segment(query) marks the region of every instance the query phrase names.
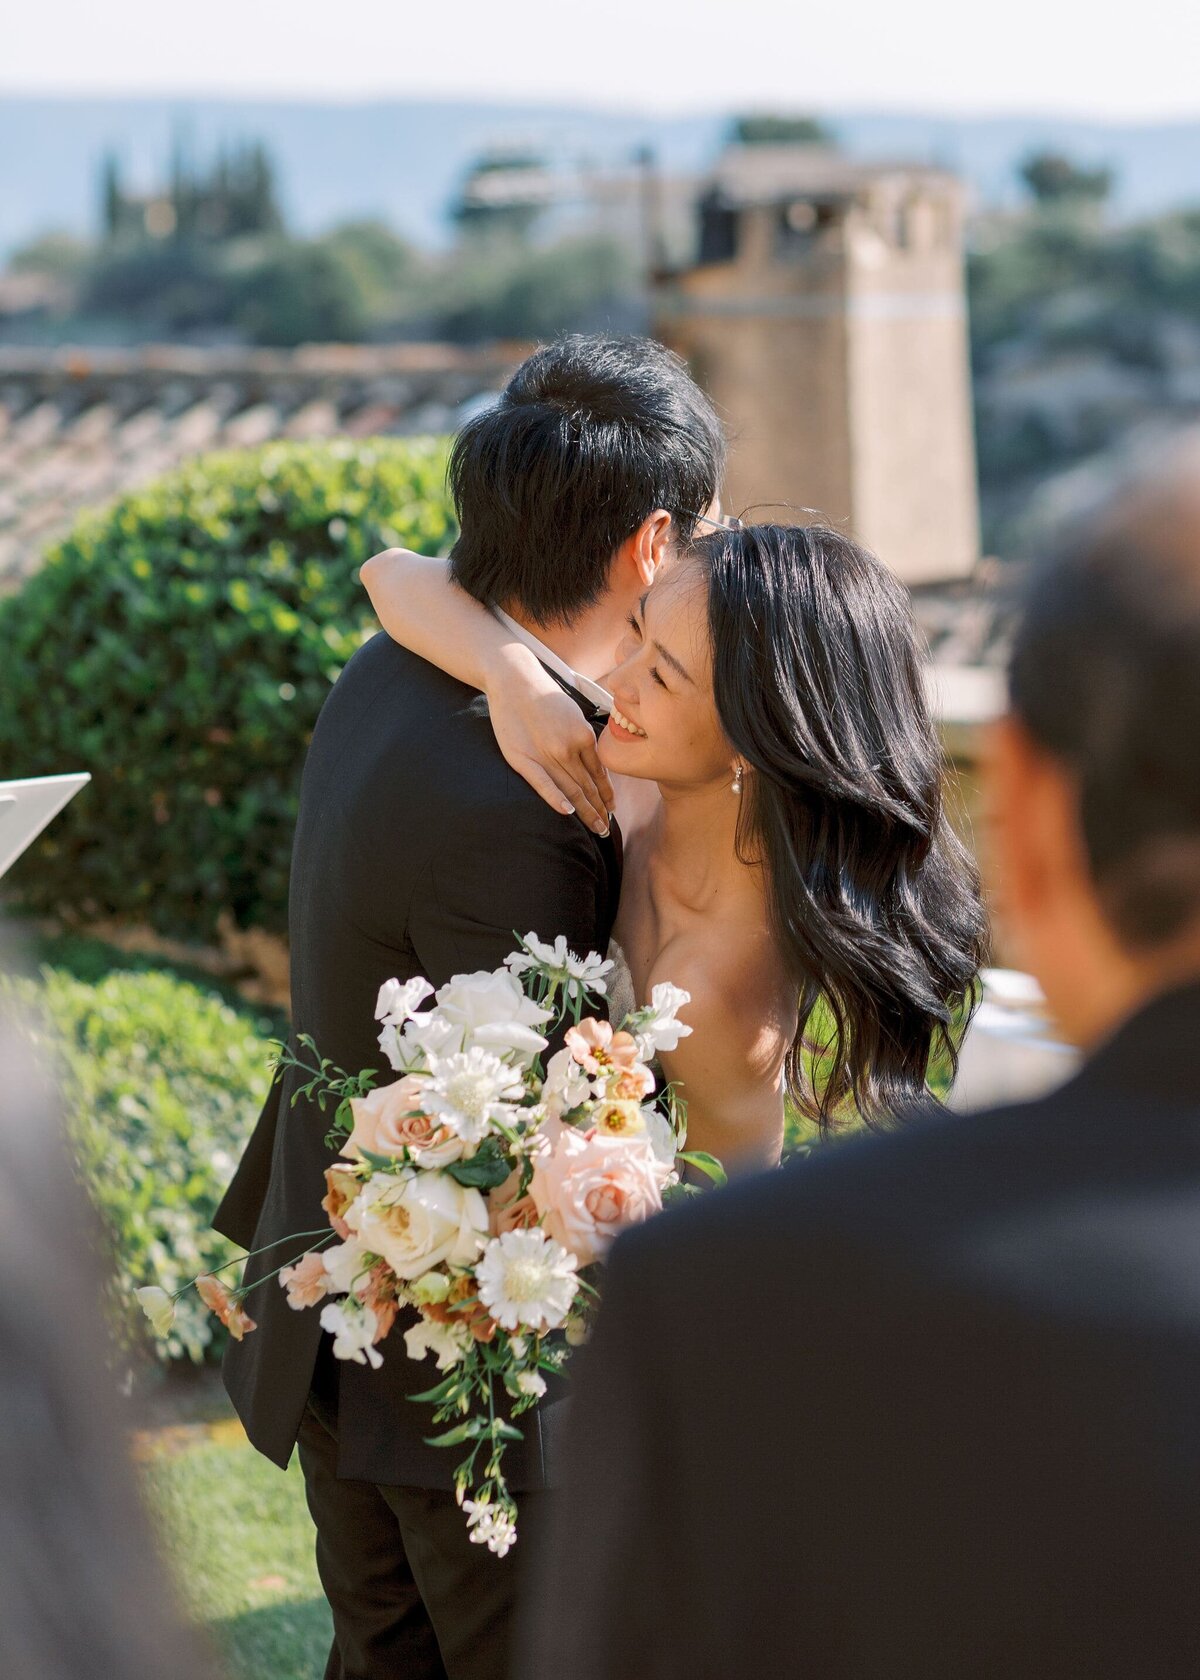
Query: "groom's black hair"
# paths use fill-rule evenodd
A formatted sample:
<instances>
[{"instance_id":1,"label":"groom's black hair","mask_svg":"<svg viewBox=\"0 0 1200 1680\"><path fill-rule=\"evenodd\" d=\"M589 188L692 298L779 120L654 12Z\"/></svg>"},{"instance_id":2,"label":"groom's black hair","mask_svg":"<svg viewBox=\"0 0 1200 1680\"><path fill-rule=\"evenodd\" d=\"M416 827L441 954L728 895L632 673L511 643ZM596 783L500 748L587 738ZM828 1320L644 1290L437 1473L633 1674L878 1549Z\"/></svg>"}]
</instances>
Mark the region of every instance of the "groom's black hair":
<instances>
[{"instance_id":1,"label":"groom's black hair","mask_svg":"<svg viewBox=\"0 0 1200 1680\"><path fill-rule=\"evenodd\" d=\"M614 552L657 507L671 512L684 539L718 494L725 458L724 432L712 404L692 380L682 360L652 339L570 335L538 349L517 369L497 405L469 420L455 439L448 472L461 532L450 557L453 579L472 596L488 605L514 604L537 623L569 622L604 594Z\"/></svg>"}]
</instances>

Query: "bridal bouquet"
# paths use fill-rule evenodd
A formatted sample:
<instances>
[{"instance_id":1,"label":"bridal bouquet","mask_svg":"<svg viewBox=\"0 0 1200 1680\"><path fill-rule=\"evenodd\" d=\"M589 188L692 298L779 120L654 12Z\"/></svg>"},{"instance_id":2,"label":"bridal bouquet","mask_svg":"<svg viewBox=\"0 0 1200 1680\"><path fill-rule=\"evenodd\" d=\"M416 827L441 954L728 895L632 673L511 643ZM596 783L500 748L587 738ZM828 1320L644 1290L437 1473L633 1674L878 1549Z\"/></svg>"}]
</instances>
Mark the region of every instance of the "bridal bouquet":
<instances>
[{"instance_id":1,"label":"bridal bouquet","mask_svg":"<svg viewBox=\"0 0 1200 1680\"><path fill-rule=\"evenodd\" d=\"M337 1103L328 1142L341 1156L326 1172L328 1232L298 1260L274 1273L295 1309L319 1308L336 1357L376 1367L401 1306L419 1314L402 1339L409 1359L434 1358L441 1381L413 1399L432 1406L436 1446L465 1449L454 1480L472 1538L503 1556L516 1538L516 1506L502 1472L504 1450L521 1433L511 1420L536 1403L595 1313L599 1267L619 1232L690 1191L680 1180L679 1163L691 1163L719 1183L725 1175L712 1157L686 1151L683 1105L656 1106L650 1060L692 1030L677 1019L688 994L666 983L618 1026L587 1012L589 1000L603 997L612 963L527 936L498 970L458 976L436 991L424 979L385 982L376 1001L381 1048L396 1078L376 1087L373 1074L348 1075L321 1058L311 1039L298 1040L312 1063L285 1051L280 1061L310 1075L299 1094ZM206 1276L196 1281L202 1296L238 1338L254 1329L240 1292ZM138 1291L149 1314L168 1310L163 1291ZM543 1063L548 1037L566 1021L565 1046Z\"/></svg>"}]
</instances>

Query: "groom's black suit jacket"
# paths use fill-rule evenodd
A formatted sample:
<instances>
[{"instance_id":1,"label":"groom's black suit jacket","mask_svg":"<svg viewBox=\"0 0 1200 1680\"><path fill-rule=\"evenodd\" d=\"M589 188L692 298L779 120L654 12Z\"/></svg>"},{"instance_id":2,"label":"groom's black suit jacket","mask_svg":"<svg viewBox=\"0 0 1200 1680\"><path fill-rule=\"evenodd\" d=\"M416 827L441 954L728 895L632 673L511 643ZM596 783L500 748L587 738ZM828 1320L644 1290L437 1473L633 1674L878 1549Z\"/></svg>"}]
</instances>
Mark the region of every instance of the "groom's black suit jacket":
<instances>
[{"instance_id":1,"label":"groom's black suit jacket","mask_svg":"<svg viewBox=\"0 0 1200 1680\"><path fill-rule=\"evenodd\" d=\"M652 1222L616 1244L595 1339L580 1362L557 1531L547 1549L522 1680L785 1680L1194 1680L1200 1672L1200 985L1164 997L1123 1028L1059 1094L980 1117L935 1117L895 1136L832 1144L827 1151Z\"/></svg>"},{"instance_id":2,"label":"groom's black suit jacket","mask_svg":"<svg viewBox=\"0 0 1200 1680\"><path fill-rule=\"evenodd\" d=\"M423 975L438 986L455 974L499 966L520 934L565 935L575 951L606 950L620 889L617 839L598 840L580 821L555 814L508 767L497 749L484 698L379 634L352 658L335 685L319 717L304 770L289 897L293 1034L310 1033L321 1054L348 1071L383 1066L374 1011L378 988L387 978ZM214 1223L246 1249L323 1227L324 1170L337 1158L324 1144L333 1113L294 1095L305 1078L293 1072L276 1081ZM381 1349L385 1364L376 1372L349 1362L338 1366L340 1474L378 1483L450 1488L456 1454L424 1445L422 1437L435 1432L429 1407L405 1399L438 1381L432 1361L409 1361L401 1334L412 1319L402 1316ZM312 1380L320 1340L319 1309L292 1311L276 1281L255 1290L246 1306L259 1328L226 1354L225 1383L254 1446L283 1466L289 1461ZM515 1488L543 1486L547 1448L558 1406L547 1405L521 1419L525 1439L505 1458ZM247 1275L251 1282L310 1245L311 1238L252 1260Z\"/></svg>"}]
</instances>

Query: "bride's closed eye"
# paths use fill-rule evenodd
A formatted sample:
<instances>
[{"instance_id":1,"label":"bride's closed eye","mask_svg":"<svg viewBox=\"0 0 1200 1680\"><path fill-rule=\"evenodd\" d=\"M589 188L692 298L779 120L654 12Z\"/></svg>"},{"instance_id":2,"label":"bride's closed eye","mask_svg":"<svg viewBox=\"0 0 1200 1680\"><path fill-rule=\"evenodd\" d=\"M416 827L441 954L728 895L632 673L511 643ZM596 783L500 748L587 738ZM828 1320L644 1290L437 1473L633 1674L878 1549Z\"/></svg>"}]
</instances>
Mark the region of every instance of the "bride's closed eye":
<instances>
[{"instance_id":1,"label":"bride's closed eye","mask_svg":"<svg viewBox=\"0 0 1200 1680\"><path fill-rule=\"evenodd\" d=\"M643 640L643 634L641 625L635 612L631 611L627 616L627 623L639 641ZM667 685L660 674L657 666L651 666L649 674L654 682L665 691L670 692Z\"/></svg>"}]
</instances>

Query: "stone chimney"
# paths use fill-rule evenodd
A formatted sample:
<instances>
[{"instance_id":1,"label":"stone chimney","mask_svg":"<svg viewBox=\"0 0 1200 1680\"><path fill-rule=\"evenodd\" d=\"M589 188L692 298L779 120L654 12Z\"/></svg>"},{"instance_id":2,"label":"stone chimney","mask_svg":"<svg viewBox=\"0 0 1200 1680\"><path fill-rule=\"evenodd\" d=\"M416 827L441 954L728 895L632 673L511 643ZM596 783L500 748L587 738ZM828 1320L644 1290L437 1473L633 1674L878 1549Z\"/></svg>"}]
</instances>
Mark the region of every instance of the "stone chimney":
<instances>
[{"instance_id":1,"label":"stone chimney","mask_svg":"<svg viewBox=\"0 0 1200 1680\"><path fill-rule=\"evenodd\" d=\"M725 152L698 202L697 259L691 267L657 277L655 288L656 334L683 354L724 415L733 435L726 505L755 517L804 523L813 509L867 543L908 583L948 580L969 574L978 557L979 534L962 251L964 192L956 178L940 170L855 163L829 147L814 145L738 145Z\"/></svg>"}]
</instances>

